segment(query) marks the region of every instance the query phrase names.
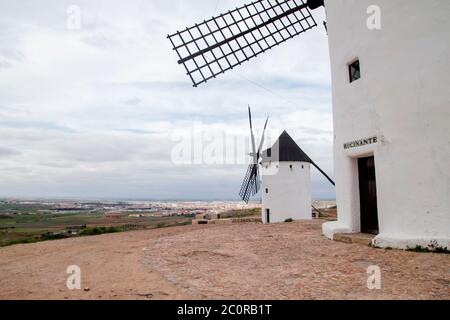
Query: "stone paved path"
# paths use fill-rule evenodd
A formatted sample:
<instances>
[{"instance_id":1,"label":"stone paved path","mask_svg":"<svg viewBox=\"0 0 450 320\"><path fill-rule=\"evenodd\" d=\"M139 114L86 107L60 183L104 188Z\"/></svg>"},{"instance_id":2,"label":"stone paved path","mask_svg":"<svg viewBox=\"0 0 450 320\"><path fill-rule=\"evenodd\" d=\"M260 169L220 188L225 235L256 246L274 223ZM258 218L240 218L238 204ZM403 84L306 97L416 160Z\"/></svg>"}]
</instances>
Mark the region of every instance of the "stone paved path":
<instances>
[{"instance_id":1,"label":"stone paved path","mask_svg":"<svg viewBox=\"0 0 450 320\"><path fill-rule=\"evenodd\" d=\"M394 250L375 249L357 244L347 244L328 240L320 234L321 221L311 221L266 225L249 223L236 225L208 227L154 240L147 247L143 261L148 267L157 271L176 286L182 288L188 292L207 299L339 299L450 299L450 255L444 254L419 253ZM371 265L376 265L380 267L382 286L380 290L368 290L367 285L367 267Z\"/></svg>"}]
</instances>

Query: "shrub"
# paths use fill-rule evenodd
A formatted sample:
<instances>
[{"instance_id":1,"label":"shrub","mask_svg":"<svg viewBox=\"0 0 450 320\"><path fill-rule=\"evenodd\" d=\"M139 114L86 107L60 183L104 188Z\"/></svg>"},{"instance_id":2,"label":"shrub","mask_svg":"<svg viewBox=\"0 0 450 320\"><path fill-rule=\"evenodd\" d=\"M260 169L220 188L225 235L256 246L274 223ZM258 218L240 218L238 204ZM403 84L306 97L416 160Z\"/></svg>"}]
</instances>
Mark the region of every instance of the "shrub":
<instances>
[{"instance_id":1,"label":"shrub","mask_svg":"<svg viewBox=\"0 0 450 320\"><path fill-rule=\"evenodd\" d=\"M289 218L284 221L284 222L289 223L295 221L291 218Z\"/></svg>"},{"instance_id":2,"label":"shrub","mask_svg":"<svg viewBox=\"0 0 450 320\"><path fill-rule=\"evenodd\" d=\"M436 240L434 240L430 242L427 247L423 247L419 245L417 245L414 247L407 247L407 251L421 252L424 253L428 252L441 253L450 254L450 250L446 247L439 246Z\"/></svg>"},{"instance_id":3,"label":"shrub","mask_svg":"<svg viewBox=\"0 0 450 320\"><path fill-rule=\"evenodd\" d=\"M120 228L116 227L95 227L93 228L87 228L80 232L80 235L84 236L97 235L108 233L114 233L124 231Z\"/></svg>"},{"instance_id":4,"label":"shrub","mask_svg":"<svg viewBox=\"0 0 450 320\"><path fill-rule=\"evenodd\" d=\"M49 234L45 234L41 235L41 236L40 240L44 241L49 240L53 240L64 239L68 237L67 235L61 234L53 234L47 233Z\"/></svg>"},{"instance_id":5,"label":"shrub","mask_svg":"<svg viewBox=\"0 0 450 320\"><path fill-rule=\"evenodd\" d=\"M23 244L34 243L38 241L38 240L31 238L25 238L23 239L9 240L1 242L0 245L1 246L6 246L18 244Z\"/></svg>"}]
</instances>

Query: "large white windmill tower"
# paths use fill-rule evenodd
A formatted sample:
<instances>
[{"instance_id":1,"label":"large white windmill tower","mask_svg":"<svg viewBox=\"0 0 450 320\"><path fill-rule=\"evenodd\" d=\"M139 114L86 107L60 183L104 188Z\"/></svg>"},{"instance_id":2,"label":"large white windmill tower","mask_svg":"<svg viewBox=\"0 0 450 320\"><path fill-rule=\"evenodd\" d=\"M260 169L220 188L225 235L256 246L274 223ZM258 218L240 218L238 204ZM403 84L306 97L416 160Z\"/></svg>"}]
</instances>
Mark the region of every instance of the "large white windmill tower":
<instances>
[{"instance_id":1,"label":"large white windmill tower","mask_svg":"<svg viewBox=\"0 0 450 320\"><path fill-rule=\"evenodd\" d=\"M338 211L338 221L324 223L323 234L332 239L336 233L351 233L362 232L376 234L374 244L381 247L450 247L450 71L450 0L339 0L325 0L332 75L334 137L334 162L337 185L336 196Z\"/></svg>"}]
</instances>

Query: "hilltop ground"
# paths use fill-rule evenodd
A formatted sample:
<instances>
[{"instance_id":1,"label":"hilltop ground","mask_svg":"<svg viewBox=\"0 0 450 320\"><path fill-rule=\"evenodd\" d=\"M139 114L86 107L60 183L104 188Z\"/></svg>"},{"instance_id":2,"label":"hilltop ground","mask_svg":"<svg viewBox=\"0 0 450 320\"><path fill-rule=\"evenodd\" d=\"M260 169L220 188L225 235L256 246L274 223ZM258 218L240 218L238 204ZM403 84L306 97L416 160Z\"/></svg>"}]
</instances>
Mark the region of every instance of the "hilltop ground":
<instances>
[{"instance_id":1,"label":"hilltop ground","mask_svg":"<svg viewBox=\"0 0 450 320\"><path fill-rule=\"evenodd\" d=\"M193 298L282 299L426 299L450 299L450 255L375 249L355 244L347 244L328 240L320 235L320 219L307 222L300 222L266 225L251 223L212 226L208 225L176 227L118 233L17 245L0 248L0 299L189 299ZM66 288L66 268L70 265L77 265L81 267L82 289L71 291ZM367 269L368 265L378 265L381 270L382 289L378 290L367 290Z\"/></svg>"}]
</instances>

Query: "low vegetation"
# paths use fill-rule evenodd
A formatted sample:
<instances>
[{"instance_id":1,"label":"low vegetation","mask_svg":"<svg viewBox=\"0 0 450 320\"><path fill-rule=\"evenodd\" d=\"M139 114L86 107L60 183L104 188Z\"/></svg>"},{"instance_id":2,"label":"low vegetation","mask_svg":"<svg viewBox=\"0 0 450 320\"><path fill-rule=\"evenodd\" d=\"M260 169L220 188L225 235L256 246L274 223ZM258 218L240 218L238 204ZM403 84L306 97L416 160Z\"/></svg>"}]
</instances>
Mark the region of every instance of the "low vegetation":
<instances>
[{"instance_id":1,"label":"low vegetation","mask_svg":"<svg viewBox=\"0 0 450 320\"><path fill-rule=\"evenodd\" d=\"M5 240L1 242L0 243L0 247L2 246L6 246L18 244L25 244L37 242L39 240L32 238L21 238L23 239L11 240Z\"/></svg>"},{"instance_id":2,"label":"low vegetation","mask_svg":"<svg viewBox=\"0 0 450 320\"><path fill-rule=\"evenodd\" d=\"M255 208L251 209L247 209L231 210L220 214L220 217L223 218L242 218L254 216L260 216L261 214L261 209L259 208Z\"/></svg>"},{"instance_id":3,"label":"low vegetation","mask_svg":"<svg viewBox=\"0 0 450 320\"><path fill-rule=\"evenodd\" d=\"M115 227L94 227L92 228L87 228L83 230L80 232L80 236L101 235L99 234L112 233L121 232L125 230L123 228Z\"/></svg>"},{"instance_id":4,"label":"low vegetation","mask_svg":"<svg viewBox=\"0 0 450 320\"><path fill-rule=\"evenodd\" d=\"M419 245L417 245L413 247L407 247L406 250L407 251L415 252L420 253L433 253L450 254L450 250L446 247L439 246L436 240L430 242L426 247ZM372 244L371 246L376 249L393 250L393 248L391 247L385 247L385 248L375 245L377 244Z\"/></svg>"},{"instance_id":5,"label":"low vegetation","mask_svg":"<svg viewBox=\"0 0 450 320\"><path fill-rule=\"evenodd\" d=\"M427 247L425 247L418 245L414 247L408 247L407 250L408 251L420 252L425 253L429 252L438 253L450 254L450 250L446 247L439 246L437 242L438 241L433 240Z\"/></svg>"}]
</instances>

